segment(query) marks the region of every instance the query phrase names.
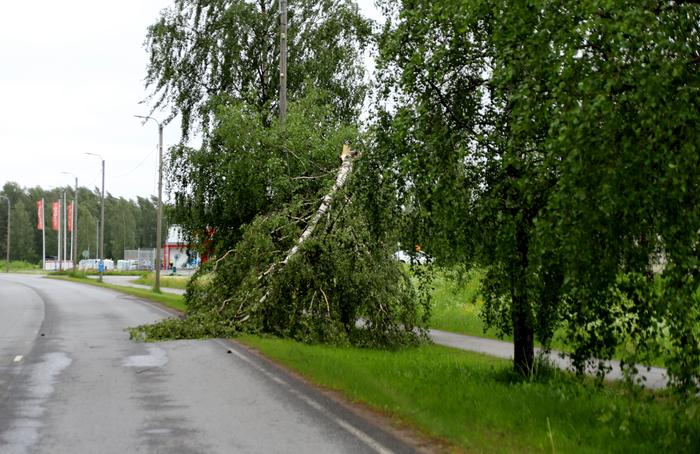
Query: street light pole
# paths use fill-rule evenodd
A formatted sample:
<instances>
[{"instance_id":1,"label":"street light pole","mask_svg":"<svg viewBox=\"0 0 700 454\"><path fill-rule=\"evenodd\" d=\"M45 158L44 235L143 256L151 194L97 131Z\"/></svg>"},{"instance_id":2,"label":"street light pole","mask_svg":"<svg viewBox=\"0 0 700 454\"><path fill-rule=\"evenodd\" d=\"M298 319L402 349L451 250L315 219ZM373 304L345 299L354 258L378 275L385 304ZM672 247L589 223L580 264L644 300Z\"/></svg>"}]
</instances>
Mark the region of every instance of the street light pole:
<instances>
[{"instance_id":1,"label":"street light pole","mask_svg":"<svg viewBox=\"0 0 700 454\"><path fill-rule=\"evenodd\" d=\"M154 292L160 292L160 277L162 264L161 263L161 244L162 240L161 236L162 226L162 184L163 162L163 124L152 117L135 115L135 117L147 120L152 120L158 125L159 141L159 156L158 179L158 195L157 218L156 244L155 271L155 277Z\"/></svg>"},{"instance_id":2,"label":"street light pole","mask_svg":"<svg viewBox=\"0 0 700 454\"><path fill-rule=\"evenodd\" d=\"M6 272L9 273L10 265L10 249L11 227L11 223L10 219L11 215L11 203L9 197L4 195L0 195L0 197L6 199L8 207L7 224L7 231L6 262Z\"/></svg>"},{"instance_id":3,"label":"street light pole","mask_svg":"<svg viewBox=\"0 0 700 454\"><path fill-rule=\"evenodd\" d=\"M105 160L99 154L91 153L85 153L85 154L98 157L101 161L102 165L102 178L101 201L101 212L100 231L99 266L98 264L99 276L98 281L103 282L104 262L104 197L105 175Z\"/></svg>"}]
</instances>

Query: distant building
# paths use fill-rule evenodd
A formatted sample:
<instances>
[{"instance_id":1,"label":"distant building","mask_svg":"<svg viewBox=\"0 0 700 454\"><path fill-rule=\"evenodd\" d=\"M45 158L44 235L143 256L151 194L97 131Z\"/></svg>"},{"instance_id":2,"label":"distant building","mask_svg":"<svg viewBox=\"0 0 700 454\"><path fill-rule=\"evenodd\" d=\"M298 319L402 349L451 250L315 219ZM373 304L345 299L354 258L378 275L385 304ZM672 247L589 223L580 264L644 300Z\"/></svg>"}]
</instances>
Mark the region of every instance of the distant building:
<instances>
[{"instance_id":1,"label":"distant building","mask_svg":"<svg viewBox=\"0 0 700 454\"><path fill-rule=\"evenodd\" d=\"M190 269L198 267L200 259L197 253L190 250L190 246L184 239L181 227L177 225L173 225L169 227L166 241L163 247L163 265L165 269L172 269L174 265L178 269Z\"/></svg>"}]
</instances>

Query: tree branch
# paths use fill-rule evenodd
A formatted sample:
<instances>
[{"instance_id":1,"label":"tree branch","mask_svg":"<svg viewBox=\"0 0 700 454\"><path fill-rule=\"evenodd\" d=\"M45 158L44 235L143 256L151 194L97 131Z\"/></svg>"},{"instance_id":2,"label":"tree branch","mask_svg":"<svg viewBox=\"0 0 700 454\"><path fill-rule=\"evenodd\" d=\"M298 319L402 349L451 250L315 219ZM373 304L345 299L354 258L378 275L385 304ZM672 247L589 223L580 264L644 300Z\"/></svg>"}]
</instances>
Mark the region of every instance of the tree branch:
<instances>
[{"instance_id":1,"label":"tree branch","mask_svg":"<svg viewBox=\"0 0 700 454\"><path fill-rule=\"evenodd\" d=\"M311 220L300 236L295 245L289 250L284 259L280 262L273 262L265 272L258 276L258 280L273 273L280 266L286 265L298 252L303 243L308 240L314 232L321 218L329 209L334 196L345 184L349 175L352 171L354 159L359 155L355 152L351 151L349 145L344 145L340 158L342 162L341 166L337 174L335 183L327 194L323 197L322 202ZM269 295L268 290L258 302L263 303Z\"/></svg>"}]
</instances>

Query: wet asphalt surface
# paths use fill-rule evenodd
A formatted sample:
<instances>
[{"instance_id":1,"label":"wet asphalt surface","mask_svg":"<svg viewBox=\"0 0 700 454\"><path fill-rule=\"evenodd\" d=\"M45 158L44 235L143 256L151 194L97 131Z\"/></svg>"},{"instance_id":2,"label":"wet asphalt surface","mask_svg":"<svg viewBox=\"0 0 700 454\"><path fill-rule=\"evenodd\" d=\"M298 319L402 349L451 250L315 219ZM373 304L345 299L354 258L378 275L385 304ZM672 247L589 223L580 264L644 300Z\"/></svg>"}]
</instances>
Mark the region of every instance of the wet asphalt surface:
<instances>
[{"instance_id":1,"label":"wet asphalt surface","mask_svg":"<svg viewBox=\"0 0 700 454\"><path fill-rule=\"evenodd\" d=\"M287 373L236 344L221 340L138 343L131 341L125 329L172 316L164 310L133 297L110 290L41 277L10 274L0 276L0 454L25 453L336 453L414 452L413 448L382 428L350 411Z\"/></svg>"}]
</instances>

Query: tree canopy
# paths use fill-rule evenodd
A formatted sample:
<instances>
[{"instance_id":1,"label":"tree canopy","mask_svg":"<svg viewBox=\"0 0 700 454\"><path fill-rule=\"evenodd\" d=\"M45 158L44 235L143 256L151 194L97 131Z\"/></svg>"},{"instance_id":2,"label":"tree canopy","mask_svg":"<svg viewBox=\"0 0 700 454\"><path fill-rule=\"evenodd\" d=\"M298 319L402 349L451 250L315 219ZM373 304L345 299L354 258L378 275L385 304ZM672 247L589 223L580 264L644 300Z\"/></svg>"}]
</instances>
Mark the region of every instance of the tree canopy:
<instances>
[{"instance_id":1,"label":"tree canopy","mask_svg":"<svg viewBox=\"0 0 700 454\"><path fill-rule=\"evenodd\" d=\"M557 327L567 329L579 368L591 357L609 358L618 344L633 338L635 357L658 352L660 333L668 334L672 344L663 346L674 359L668 368L681 387L695 385L700 372L697 244L700 225L697 196L698 170L699 7L689 2L536 1L523 4L488 0L469 2L401 2L382 34L380 76L387 102L378 126L381 154L402 183L402 200L417 232L442 260L484 264L488 267L486 321L514 334L516 368L532 370L534 336L547 345ZM667 266L655 277L651 267L663 259Z\"/></svg>"},{"instance_id":2,"label":"tree canopy","mask_svg":"<svg viewBox=\"0 0 700 454\"><path fill-rule=\"evenodd\" d=\"M147 81L154 89L154 108L165 105L181 115L183 132L201 125L204 139L199 149L182 144L170 150L169 175L176 202L174 215L191 240L213 259L195 275L187 293L188 315L184 321L172 320L133 332L156 337L224 336L237 331L267 332L306 340L369 345L398 345L416 340L427 316L407 275L392 258L393 245L389 237L372 226L374 215L360 186L374 185L376 196L383 191L362 169L367 165L338 157L345 146L360 153L366 141L359 129L359 111L366 93L362 54L371 37L372 24L360 15L354 0L289 2L289 58L287 86L290 100L289 116L282 124L276 120L279 47L277 2L232 0L219 2L177 1L149 31L147 43L152 55ZM349 176L350 164L355 165L355 173Z\"/></svg>"},{"instance_id":3,"label":"tree canopy","mask_svg":"<svg viewBox=\"0 0 700 454\"><path fill-rule=\"evenodd\" d=\"M279 8L276 0L176 0L147 31L146 46L150 53L146 81L151 90L152 108L165 107L171 110L171 119L180 113L183 134L186 138L193 127L202 128L206 136L218 105L241 101L258 113L265 124L269 125L278 107L279 67ZM300 0L289 2L288 25L288 66L287 83L290 101L301 98L311 88L327 92L326 102L334 106L333 114L346 121L356 118L365 94L364 69L359 56L371 37L371 23L360 15L356 3L351 0Z\"/></svg>"},{"instance_id":4,"label":"tree canopy","mask_svg":"<svg viewBox=\"0 0 700 454\"><path fill-rule=\"evenodd\" d=\"M45 202L46 246L46 254L50 257L57 255L57 233L51 230L51 203L62 199L64 191L69 204L73 199L74 188L68 187L48 190L40 187L23 188L14 183L6 183L3 187L1 193L10 199L12 204L11 223L11 260L17 260L40 264L42 251L42 238L41 231L37 229L37 213L36 202L44 198ZM154 248L156 235L156 199L139 197L135 201L106 194L105 201L105 257L117 260L123 258L125 249ZM97 227L100 217L100 193L98 189L90 190L84 187L79 187L78 238L78 255L82 258L83 251L90 257L96 257ZM7 211L4 199L0 201L0 255L4 260L6 248ZM166 218L170 208L166 207Z\"/></svg>"},{"instance_id":5,"label":"tree canopy","mask_svg":"<svg viewBox=\"0 0 700 454\"><path fill-rule=\"evenodd\" d=\"M425 246L441 263L483 267L486 271L484 320L515 338L515 368L528 375L533 369L535 340L548 347L556 330L566 333L576 367L581 371L592 358L608 359L622 343L627 365L663 353L676 386L696 390L700 373L700 264L696 255L700 230L698 153L700 32L700 7L695 2L647 0L634 2L539 0L520 4L501 0L379 2L388 18L377 40L379 55L377 80L378 102L369 132L359 133L357 118L366 90L360 56L372 33L372 24L360 16L354 1L297 1L290 3L289 89L295 112L286 126L275 122L278 59L277 10L274 2L179 0L150 28L146 44L152 54L147 77L153 108L170 107L171 118L180 113L184 134L201 127L205 141L199 150L180 145L172 150L170 177L177 202L176 216L190 235L217 255L210 271L225 269L232 278L189 290L189 302L206 323L165 327L178 335L198 326L239 328L247 320L257 330L318 340L353 337L354 316L375 323L383 312L393 321L373 334L419 325L420 310L401 272L387 260L400 237ZM303 246L299 259L270 276L260 270L275 269L308 222L319 199L332 185L340 143L362 144L363 152L352 179L321 224L321 234ZM307 318L318 306L321 294L330 318ZM374 275L355 276L351 286L338 284L355 268ZM374 290L363 294L353 285Z\"/></svg>"}]
</instances>

